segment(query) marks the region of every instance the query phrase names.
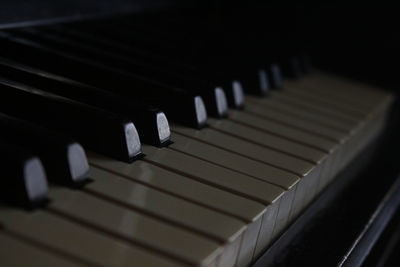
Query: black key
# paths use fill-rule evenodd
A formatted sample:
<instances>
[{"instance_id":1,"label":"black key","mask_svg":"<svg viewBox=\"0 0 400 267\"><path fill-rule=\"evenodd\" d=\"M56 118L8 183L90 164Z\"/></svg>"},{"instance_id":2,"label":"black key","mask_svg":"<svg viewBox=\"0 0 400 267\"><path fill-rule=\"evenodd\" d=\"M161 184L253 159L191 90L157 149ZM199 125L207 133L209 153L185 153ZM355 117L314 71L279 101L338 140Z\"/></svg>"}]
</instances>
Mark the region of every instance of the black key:
<instances>
[{"instance_id":1,"label":"black key","mask_svg":"<svg viewBox=\"0 0 400 267\"><path fill-rule=\"evenodd\" d=\"M137 132L132 122L118 115L77 102L22 85L18 83L0 78L0 112L34 122L43 126L66 132L75 138L87 148L109 156L122 161L131 162L137 157L141 155L141 146Z\"/></svg>"},{"instance_id":2,"label":"black key","mask_svg":"<svg viewBox=\"0 0 400 267\"><path fill-rule=\"evenodd\" d=\"M152 64L137 58L130 57L111 50L107 50L89 45L61 36L37 30L31 28L19 31L19 33L35 41L50 47L90 60L94 60L107 66L126 71L153 81L157 81L167 87L173 88L176 87L194 94L198 94L202 97L207 109L207 113L211 116L219 118L227 116L228 108L225 93L222 88L214 86L210 83L206 82L199 76L195 78L182 75L172 70L167 66L161 66L158 64Z\"/></svg>"},{"instance_id":3,"label":"black key","mask_svg":"<svg viewBox=\"0 0 400 267\"><path fill-rule=\"evenodd\" d=\"M281 60L282 72L286 77L293 79L297 79L301 78L304 74L302 70L301 62L299 57L297 56L290 56Z\"/></svg>"},{"instance_id":4,"label":"black key","mask_svg":"<svg viewBox=\"0 0 400 267\"><path fill-rule=\"evenodd\" d=\"M18 205L30 208L42 204L47 201L48 189L46 174L40 159L29 152L17 146L0 139L0 147L1 151L0 156L0 170L1 174L0 185L0 196L1 200L14 205Z\"/></svg>"},{"instance_id":5,"label":"black key","mask_svg":"<svg viewBox=\"0 0 400 267\"><path fill-rule=\"evenodd\" d=\"M10 34L0 32L0 43L3 49L7 51L7 56L24 63L63 76L103 89L110 91L123 96L144 101L162 109L171 120L193 127L200 128L206 125L207 113L202 98L198 95L176 88L169 88L160 83L141 77L125 71L110 67L92 60L85 60L80 57L47 47L31 41L25 38L18 38L10 36Z\"/></svg>"},{"instance_id":6,"label":"black key","mask_svg":"<svg viewBox=\"0 0 400 267\"><path fill-rule=\"evenodd\" d=\"M238 80L233 80L231 81L221 81L220 83L225 93L227 103L229 108L235 109L239 109L239 110L243 108L245 104L245 99L243 87L240 81Z\"/></svg>"},{"instance_id":7,"label":"black key","mask_svg":"<svg viewBox=\"0 0 400 267\"><path fill-rule=\"evenodd\" d=\"M154 34L150 31L150 35L131 34L131 28L125 24L125 30L120 26L117 31L104 30L103 27L97 34L97 38L105 39L112 42L116 39L125 47L129 47L129 44L141 43L152 44L157 44L163 42L162 46L157 45L151 49L158 55L169 54L172 62L178 58L184 58L186 54L191 55L188 60L195 65L198 72L212 81L225 89L226 95L234 93L231 87L226 85L231 83L237 79L241 82L246 93L261 96L268 94L269 84L267 70L260 67L251 60L260 57L261 53L252 52L250 61L248 55L243 56L236 53L227 53L228 47L221 47L217 49L220 40L213 39L210 44L210 40L206 40L206 45L204 49L199 44L203 40L190 40L192 43L188 45L187 42L182 42L180 33L168 40L160 37L161 31ZM199 45L199 49L192 49L196 52L190 51L188 47ZM234 102L231 102L231 106L237 108L243 108L243 103L236 107ZM232 40L229 44L234 44L238 40ZM89 28L85 32L92 33ZM64 35L60 30L59 35ZM144 49L137 48L140 52ZM152 54L147 52L147 55Z\"/></svg>"},{"instance_id":8,"label":"black key","mask_svg":"<svg viewBox=\"0 0 400 267\"><path fill-rule=\"evenodd\" d=\"M46 171L49 180L60 184L72 186L83 184L87 179L89 167L85 153L80 144L58 133L42 127L37 126L19 119L2 114L0 114L0 138L14 144L29 150L38 155L41 159Z\"/></svg>"},{"instance_id":9,"label":"black key","mask_svg":"<svg viewBox=\"0 0 400 267\"><path fill-rule=\"evenodd\" d=\"M198 69L191 65L183 63L175 58L163 54L159 54L133 46L128 43L109 38L103 35L101 37L91 32L78 30L73 27L59 26L54 26L46 27L46 32L48 31L59 36L68 37L69 40L74 40L82 46L82 44L86 44L89 49L95 47L100 48L104 51L110 51L121 55L126 59L130 59L136 62L147 62L147 65L158 66L172 70L181 77L190 77L191 83L190 87L199 82L199 81L208 83L208 86L213 88L222 87L225 93L229 107L235 109L242 109L245 102L243 90L239 80L226 79L229 81L222 81L216 82L217 78L214 81L211 76L204 73ZM208 113L213 114L212 107L207 106ZM225 113L219 113L217 111L216 115L221 117L225 115ZM216 102L222 102L222 99L218 101Z\"/></svg>"},{"instance_id":10,"label":"black key","mask_svg":"<svg viewBox=\"0 0 400 267\"><path fill-rule=\"evenodd\" d=\"M305 74L309 74L311 73L313 68L312 63L310 58L307 54L303 54L299 56L300 67L301 71Z\"/></svg>"},{"instance_id":11,"label":"black key","mask_svg":"<svg viewBox=\"0 0 400 267\"><path fill-rule=\"evenodd\" d=\"M86 85L61 76L55 75L38 69L32 68L0 57L0 72L2 76L8 79L21 82L29 86L33 87L78 101L87 104L116 113L123 115L132 120L138 130L141 141L156 146L163 146L170 143L170 130L167 118L163 112L155 108L138 102L131 99L128 100L111 93L109 91L103 90Z\"/></svg>"},{"instance_id":12,"label":"black key","mask_svg":"<svg viewBox=\"0 0 400 267\"><path fill-rule=\"evenodd\" d=\"M270 79L269 78L270 83L270 87L274 89L282 89L283 85L283 75L281 70L280 65L272 63L274 64L270 64L268 68L269 71L268 71Z\"/></svg>"}]
</instances>

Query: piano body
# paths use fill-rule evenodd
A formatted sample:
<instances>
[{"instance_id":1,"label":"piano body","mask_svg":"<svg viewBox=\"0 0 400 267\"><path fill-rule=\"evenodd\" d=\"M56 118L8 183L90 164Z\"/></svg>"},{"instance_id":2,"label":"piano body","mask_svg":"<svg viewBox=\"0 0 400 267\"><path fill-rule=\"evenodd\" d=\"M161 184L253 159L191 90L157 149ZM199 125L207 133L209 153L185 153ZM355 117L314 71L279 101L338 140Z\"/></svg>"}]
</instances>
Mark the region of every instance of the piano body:
<instances>
[{"instance_id":1,"label":"piano body","mask_svg":"<svg viewBox=\"0 0 400 267\"><path fill-rule=\"evenodd\" d=\"M395 101L394 94L371 85L312 68L309 61L307 47L291 23L280 23L267 33L263 25L248 30L263 18L249 19L260 10L245 7L242 11L250 21L239 24L236 12L217 9L194 8L186 3L167 1L118 1L108 4L104 1L68 1L58 3L26 1L6 2L0 22L0 140L2 164L0 226L1 266L252 266L319 266L323 265L360 266L368 257L373 247L397 213L399 182L392 183L398 171L392 170L390 175L382 172L381 141L388 123L390 111ZM341 215L349 229L336 229L335 213L347 205L348 211ZM321 261L329 249L337 250L328 261ZM347 240L340 245L331 240L342 240L341 235L347 235ZM278 15L271 14L266 20L273 24ZM318 251L324 256L310 255L310 250ZM391 178L370 177L380 173ZM360 173L369 172L361 181Z\"/></svg>"}]
</instances>

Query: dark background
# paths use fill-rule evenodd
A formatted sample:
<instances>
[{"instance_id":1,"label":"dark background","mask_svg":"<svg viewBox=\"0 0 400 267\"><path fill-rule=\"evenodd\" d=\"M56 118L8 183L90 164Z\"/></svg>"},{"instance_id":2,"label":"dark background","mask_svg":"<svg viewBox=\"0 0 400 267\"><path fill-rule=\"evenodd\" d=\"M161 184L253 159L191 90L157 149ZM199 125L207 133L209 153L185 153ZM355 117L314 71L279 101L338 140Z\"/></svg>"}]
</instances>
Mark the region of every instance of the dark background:
<instances>
[{"instance_id":1,"label":"dark background","mask_svg":"<svg viewBox=\"0 0 400 267\"><path fill-rule=\"evenodd\" d=\"M350 1L342 2L318 4L310 1L301 1L295 4L288 1L260 1L250 0L237 2L222 0L217 1L183 0L67 0L2 0L0 4L0 28L21 27L19 26L52 23L62 21L87 19L119 13L130 13L145 14L157 12L167 13L173 10L187 8L195 8L206 17L214 18L223 15L227 15L233 17L237 27L258 28L265 32L263 38L267 38L274 42L274 36L277 31L289 33L296 38L287 41L302 45L312 58L312 62L318 66L383 86L396 91L399 80L397 73L397 52L399 45L396 34L397 9L394 4L389 4L384 2L354 3Z\"/></svg>"}]
</instances>

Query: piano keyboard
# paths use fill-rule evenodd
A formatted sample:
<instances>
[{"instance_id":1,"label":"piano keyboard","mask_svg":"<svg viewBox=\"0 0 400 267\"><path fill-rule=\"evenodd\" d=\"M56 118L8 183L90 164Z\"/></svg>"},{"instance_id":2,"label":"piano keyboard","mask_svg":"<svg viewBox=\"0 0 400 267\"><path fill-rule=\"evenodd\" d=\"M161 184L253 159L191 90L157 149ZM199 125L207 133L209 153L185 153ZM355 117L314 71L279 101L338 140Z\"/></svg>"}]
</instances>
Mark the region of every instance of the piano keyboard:
<instances>
[{"instance_id":1,"label":"piano keyboard","mask_svg":"<svg viewBox=\"0 0 400 267\"><path fill-rule=\"evenodd\" d=\"M134 50L128 37L104 30L103 39L89 32L83 25L81 30L66 25L57 27L20 29L0 33L0 126L2 130L0 142L4 176L1 182L2 205L0 212L0 252L3 264L11 266L248 266L267 248L369 143L382 131L393 97L388 93L347 79L316 71L299 79L281 81L280 65L272 64L267 71L260 71L260 89L253 87L246 89L247 78L232 78L231 83L212 83L183 64L170 63L167 55L153 57L142 50ZM276 88L268 91L267 97L254 96L263 93L269 85ZM244 97L243 89L253 93Z\"/></svg>"}]
</instances>

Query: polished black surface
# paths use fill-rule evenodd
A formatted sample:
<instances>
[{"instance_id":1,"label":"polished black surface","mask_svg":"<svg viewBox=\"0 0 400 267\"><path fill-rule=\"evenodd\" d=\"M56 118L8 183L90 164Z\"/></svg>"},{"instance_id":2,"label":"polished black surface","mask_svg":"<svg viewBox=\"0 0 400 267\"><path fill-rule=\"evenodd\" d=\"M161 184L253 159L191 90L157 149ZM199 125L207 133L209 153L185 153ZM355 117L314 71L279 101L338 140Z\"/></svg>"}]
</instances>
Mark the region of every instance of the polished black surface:
<instances>
[{"instance_id":1,"label":"polished black surface","mask_svg":"<svg viewBox=\"0 0 400 267\"><path fill-rule=\"evenodd\" d=\"M0 114L0 139L16 145L37 154L41 159L45 169L47 176L49 180L63 185L74 186L84 183L88 177L89 167L84 150L80 144L61 134L50 130L24 121L16 118Z\"/></svg>"},{"instance_id":2,"label":"polished black surface","mask_svg":"<svg viewBox=\"0 0 400 267\"><path fill-rule=\"evenodd\" d=\"M0 79L0 111L13 116L20 118L54 129L65 132L75 138L84 145L84 147L107 155L116 159L130 162L141 154L141 145L135 127L132 122L116 114L97 109L71 100L31 88L19 83L4 79Z\"/></svg>"},{"instance_id":3,"label":"polished black surface","mask_svg":"<svg viewBox=\"0 0 400 267\"><path fill-rule=\"evenodd\" d=\"M20 82L32 87L72 99L90 105L116 113L132 120L137 129L142 142L157 146L162 146L168 144L170 139L170 131L168 121L164 113L160 110L132 99L126 99L118 96L108 91L89 86L61 76L55 75L39 69L32 68L22 64L2 58L0 58L0 71L2 76L8 79Z\"/></svg>"},{"instance_id":4,"label":"polished black surface","mask_svg":"<svg viewBox=\"0 0 400 267\"><path fill-rule=\"evenodd\" d=\"M30 40L32 36L16 37L17 34L2 33L1 36L0 44L8 50L7 56L20 62L63 76L106 90L111 91L116 94L156 106L164 111L170 120L189 126L197 128L203 127L206 123L207 115L204 103L199 95L176 88L168 86L159 82L138 76L128 71L111 67L97 60L86 59L74 54ZM58 63L63 61L63 65Z\"/></svg>"}]
</instances>

